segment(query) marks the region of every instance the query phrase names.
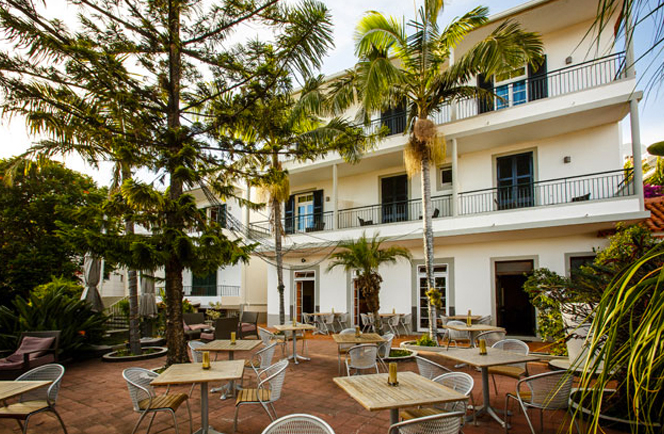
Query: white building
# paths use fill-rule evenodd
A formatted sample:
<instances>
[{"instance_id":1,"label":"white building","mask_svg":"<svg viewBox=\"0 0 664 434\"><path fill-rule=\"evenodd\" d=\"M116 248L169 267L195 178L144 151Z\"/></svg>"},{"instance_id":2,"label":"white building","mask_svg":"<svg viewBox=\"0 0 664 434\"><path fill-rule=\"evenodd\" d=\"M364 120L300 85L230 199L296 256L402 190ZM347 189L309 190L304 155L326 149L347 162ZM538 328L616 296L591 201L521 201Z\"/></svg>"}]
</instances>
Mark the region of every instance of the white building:
<instances>
[{"instance_id":1,"label":"white building","mask_svg":"<svg viewBox=\"0 0 664 434\"><path fill-rule=\"evenodd\" d=\"M632 116L632 143L639 144L636 82L632 69L625 69L625 53L611 47L612 27L607 29L598 49L591 37L584 38L596 15L595 0L535 0L494 16L490 24L470 34L456 52L462 52L508 18L516 19L525 29L541 33L547 62L537 73L525 66L506 81L491 83L495 92L509 100L509 105L498 99L489 108L472 99L448 106L435 116L437 127L447 140L447 162L432 169L436 283L443 292L447 312L492 315L494 324L506 327L509 335L532 336L535 332L535 312L522 288L524 273L543 266L562 274L593 255L593 249L605 245L603 231L612 229L617 221L640 221L649 215L644 209L641 183L626 179L621 152L621 120ZM351 312L354 324L365 307L350 275L339 269L327 273L328 257L337 241L376 233L412 251L413 261L382 268L381 311L412 313L415 330L425 330L426 309L419 174L410 180L406 175L403 160L405 113L393 112L375 115L375 125L388 125L393 133L357 165L346 164L337 154L306 164L288 163L292 196L285 206L286 315L310 311ZM269 325L278 319L278 298L275 267L266 265L267 308ZM252 229L269 231L269 223L252 214ZM641 159L639 145L633 147L637 162ZM255 258L251 266L263 261Z\"/></svg>"}]
</instances>

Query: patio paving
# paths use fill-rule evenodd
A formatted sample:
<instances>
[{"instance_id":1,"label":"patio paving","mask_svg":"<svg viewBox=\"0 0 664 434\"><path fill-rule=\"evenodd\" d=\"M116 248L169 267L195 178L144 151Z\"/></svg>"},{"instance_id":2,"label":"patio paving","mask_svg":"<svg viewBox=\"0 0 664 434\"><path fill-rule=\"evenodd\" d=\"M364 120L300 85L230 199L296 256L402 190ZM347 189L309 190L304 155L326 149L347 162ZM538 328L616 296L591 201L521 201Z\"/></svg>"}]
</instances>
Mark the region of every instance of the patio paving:
<instances>
[{"instance_id":1,"label":"patio paving","mask_svg":"<svg viewBox=\"0 0 664 434\"><path fill-rule=\"evenodd\" d=\"M308 413L320 417L329 423L337 434L353 433L386 434L389 426L389 412L369 412L352 399L331 380L338 375L336 345L329 336L308 339L308 351L311 361L288 365L282 396L275 406L279 416L295 413ZM164 364L164 357L140 362L104 363L99 360L91 360L67 365L58 400L57 406L70 434L130 434L139 414L133 412L127 388L121 374L125 368L135 366L155 368ZM232 432L234 400L218 400L219 393L210 396L210 423L215 429L227 433ZM241 407L237 432L245 434L259 434L271 421L259 405ZM61 433L55 417L50 414L40 414L31 418L29 433ZM478 418L478 427L468 423L463 430L468 434L503 432L502 428L489 417ZM545 433L560 432L561 424L567 425L568 419L563 412L544 412ZM514 389L515 380L497 376L499 392L497 396L492 393L492 401L497 408L503 408L505 393ZM151 432L174 432L170 415L162 412L157 415ZM197 386L190 400L195 429L200 426L200 390ZM476 403L481 403L481 376L474 368L460 368L475 378L473 396ZM529 433L523 414L516 413L512 418L513 424L512 433ZM19 433L18 425L13 420L0 420L0 433ZM182 433L189 432L187 411L184 405L177 414ZM538 373L547 370L544 363L531 363L530 373ZM405 362L399 364L399 370L418 371L414 362ZM255 377L246 370L244 384L255 384ZM170 389L188 393L190 385ZM138 432L143 434L148 426L145 420ZM281 357L281 350L277 348L275 359ZM235 358L245 358L244 353L238 353ZM538 416L534 414L534 420L538 429Z\"/></svg>"}]
</instances>

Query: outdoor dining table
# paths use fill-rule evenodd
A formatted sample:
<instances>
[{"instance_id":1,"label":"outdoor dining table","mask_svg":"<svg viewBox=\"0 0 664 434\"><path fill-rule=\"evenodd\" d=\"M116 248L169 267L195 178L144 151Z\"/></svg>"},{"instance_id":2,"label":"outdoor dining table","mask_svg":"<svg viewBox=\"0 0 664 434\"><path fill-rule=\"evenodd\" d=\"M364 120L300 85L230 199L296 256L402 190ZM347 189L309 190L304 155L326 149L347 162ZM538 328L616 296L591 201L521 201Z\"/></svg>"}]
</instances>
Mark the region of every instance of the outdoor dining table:
<instances>
[{"instance_id":1,"label":"outdoor dining table","mask_svg":"<svg viewBox=\"0 0 664 434\"><path fill-rule=\"evenodd\" d=\"M442 327L449 329L461 332L469 332L470 336L470 347L474 347L475 342L475 338L477 334L488 331L504 331L504 329L500 327L482 324L473 324L469 327L467 324L461 325L451 325L447 324Z\"/></svg>"},{"instance_id":2,"label":"outdoor dining table","mask_svg":"<svg viewBox=\"0 0 664 434\"><path fill-rule=\"evenodd\" d=\"M391 424L399 422L399 409L414 406L438 404L463 400L467 401L468 397L452 389L435 382L410 371L399 372L397 377L398 385L394 386L388 385L388 373L341 377L337 377L332 380L367 410L372 411L390 410L390 420Z\"/></svg>"},{"instance_id":3,"label":"outdoor dining table","mask_svg":"<svg viewBox=\"0 0 664 434\"><path fill-rule=\"evenodd\" d=\"M354 334L350 333L348 334L333 334L332 337L335 342L339 345L346 344L377 344L381 343L385 341L381 336L375 333L361 333L358 337Z\"/></svg>"},{"instance_id":4,"label":"outdoor dining table","mask_svg":"<svg viewBox=\"0 0 664 434\"><path fill-rule=\"evenodd\" d=\"M480 355L478 349L473 348L467 349L455 349L445 350L437 352L440 356L459 362L474 366L481 369L482 379L482 387L483 403L481 407L476 407L476 416L480 416L485 413L487 413L504 427L505 423L499 416L490 403L489 373L488 368L494 366L506 365L518 363L525 363L539 360L539 358L534 356L510 352L494 348L487 348L487 355Z\"/></svg>"},{"instance_id":5,"label":"outdoor dining table","mask_svg":"<svg viewBox=\"0 0 664 434\"><path fill-rule=\"evenodd\" d=\"M208 415L208 383L210 382L235 380L243 378L244 366L245 360L237 360L221 361L211 362L211 369L203 369L201 363L196 363L174 364L170 366L156 378L151 383L152 386L184 384L200 383L201 397L201 428L194 433L197 434L221 434L209 426Z\"/></svg>"},{"instance_id":6,"label":"outdoor dining table","mask_svg":"<svg viewBox=\"0 0 664 434\"><path fill-rule=\"evenodd\" d=\"M0 381L0 401L6 400L38 388L46 386L52 383L52 381Z\"/></svg>"},{"instance_id":7,"label":"outdoor dining table","mask_svg":"<svg viewBox=\"0 0 664 434\"><path fill-rule=\"evenodd\" d=\"M310 360L310 358L302 356L297 354L296 339L297 335L297 331L315 330L317 328L313 325L309 324L297 323L294 324L288 323L284 324L276 325L273 327L280 332L284 332L291 331L292 335L293 348L292 355L288 357L293 360L295 364L299 364L298 359L305 360Z\"/></svg>"},{"instance_id":8,"label":"outdoor dining table","mask_svg":"<svg viewBox=\"0 0 664 434\"><path fill-rule=\"evenodd\" d=\"M238 339L233 344L231 340L214 340L194 350L197 351L206 351L218 353L221 352L228 352L228 360L234 360L234 355L236 351L251 351L263 342L259 340L252 340ZM228 396L228 392L230 392L231 396L235 396L235 384L232 379L227 386L227 391L220 397L225 400ZM216 392L222 389L213 389L212 392Z\"/></svg>"}]
</instances>

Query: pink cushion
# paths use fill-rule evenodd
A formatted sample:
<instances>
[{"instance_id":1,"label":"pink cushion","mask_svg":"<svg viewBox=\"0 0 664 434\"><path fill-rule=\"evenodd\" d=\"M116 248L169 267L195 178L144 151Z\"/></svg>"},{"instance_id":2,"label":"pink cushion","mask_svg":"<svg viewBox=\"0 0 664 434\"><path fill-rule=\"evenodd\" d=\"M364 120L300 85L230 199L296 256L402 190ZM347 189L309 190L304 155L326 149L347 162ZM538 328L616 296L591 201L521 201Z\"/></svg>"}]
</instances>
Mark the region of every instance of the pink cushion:
<instances>
[{"instance_id":1,"label":"pink cushion","mask_svg":"<svg viewBox=\"0 0 664 434\"><path fill-rule=\"evenodd\" d=\"M242 331L249 331L256 330L256 326L254 324L250 323L242 323L241 328Z\"/></svg>"},{"instance_id":2,"label":"pink cushion","mask_svg":"<svg viewBox=\"0 0 664 434\"><path fill-rule=\"evenodd\" d=\"M20 369L23 365L23 360L17 361L13 361L13 362L8 360L10 356L9 357L4 359L0 359L0 369L5 370Z\"/></svg>"},{"instance_id":3,"label":"pink cushion","mask_svg":"<svg viewBox=\"0 0 664 434\"><path fill-rule=\"evenodd\" d=\"M211 328L208 325L204 324L192 324L188 327L192 330L203 330Z\"/></svg>"},{"instance_id":4,"label":"pink cushion","mask_svg":"<svg viewBox=\"0 0 664 434\"><path fill-rule=\"evenodd\" d=\"M201 333L200 338L200 339L205 340L214 340L214 333Z\"/></svg>"},{"instance_id":5,"label":"pink cushion","mask_svg":"<svg viewBox=\"0 0 664 434\"><path fill-rule=\"evenodd\" d=\"M23 362L23 356L25 353L29 353L29 359L34 359L44 355L46 350L48 350L52 345L55 339L54 337L43 338L39 337L26 336L24 337L18 350L6 359L8 362Z\"/></svg>"},{"instance_id":6,"label":"pink cushion","mask_svg":"<svg viewBox=\"0 0 664 434\"><path fill-rule=\"evenodd\" d=\"M183 323L184 331L190 331L191 329L191 327L190 326L186 324L186 323L183 319Z\"/></svg>"}]
</instances>

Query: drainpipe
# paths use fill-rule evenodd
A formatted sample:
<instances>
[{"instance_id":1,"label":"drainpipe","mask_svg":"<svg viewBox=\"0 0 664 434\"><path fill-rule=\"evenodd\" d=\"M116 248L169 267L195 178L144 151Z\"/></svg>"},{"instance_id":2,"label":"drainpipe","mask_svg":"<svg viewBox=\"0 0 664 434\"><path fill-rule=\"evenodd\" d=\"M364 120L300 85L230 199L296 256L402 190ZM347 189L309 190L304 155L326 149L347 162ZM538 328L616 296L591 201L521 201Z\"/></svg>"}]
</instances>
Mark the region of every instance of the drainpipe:
<instances>
[{"instance_id":1,"label":"drainpipe","mask_svg":"<svg viewBox=\"0 0 664 434\"><path fill-rule=\"evenodd\" d=\"M634 173L634 178L635 193L639 200L640 210L644 210L644 198L643 179L641 145L640 129L638 105L638 101L635 95L632 95L630 99L630 123ZM633 25L632 27L631 17L626 22L625 41L626 45L625 50L625 74L627 78L635 78L636 74L634 62L635 63L633 41Z\"/></svg>"},{"instance_id":2,"label":"drainpipe","mask_svg":"<svg viewBox=\"0 0 664 434\"><path fill-rule=\"evenodd\" d=\"M457 139L453 137L452 142L452 152L451 150L452 158L452 216L458 216L459 212L458 192L459 188L458 181L458 158Z\"/></svg>"},{"instance_id":3,"label":"drainpipe","mask_svg":"<svg viewBox=\"0 0 664 434\"><path fill-rule=\"evenodd\" d=\"M333 229L336 230L338 229L338 165L334 164L332 167L333 183L332 189L333 203Z\"/></svg>"}]
</instances>

